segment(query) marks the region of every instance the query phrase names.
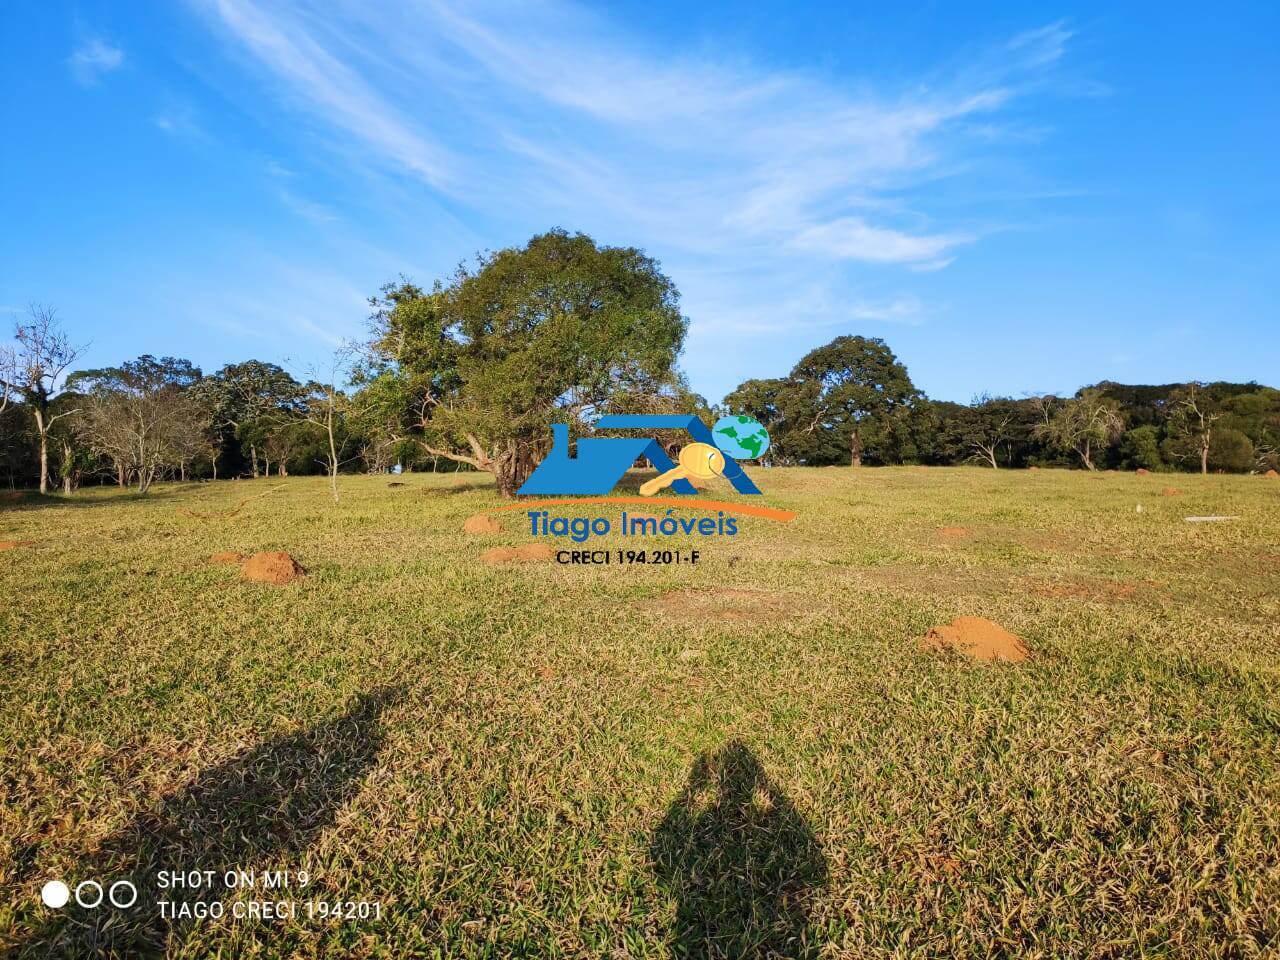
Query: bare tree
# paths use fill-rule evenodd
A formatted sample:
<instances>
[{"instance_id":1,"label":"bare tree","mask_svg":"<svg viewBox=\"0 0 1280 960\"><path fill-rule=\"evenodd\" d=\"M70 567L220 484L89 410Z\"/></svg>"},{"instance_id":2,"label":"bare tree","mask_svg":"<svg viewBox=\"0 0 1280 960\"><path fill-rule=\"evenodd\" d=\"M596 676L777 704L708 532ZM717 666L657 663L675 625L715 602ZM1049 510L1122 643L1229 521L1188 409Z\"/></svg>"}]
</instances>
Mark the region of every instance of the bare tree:
<instances>
[{"instance_id":1,"label":"bare tree","mask_svg":"<svg viewBox=\"0 0 1280 960\"><path fill-rule=\"evenodd\" d=\"M1213 409L1211 398L1206 394L1204 383L1190 382L1176 392L1173 398L1174 411L1170 418L1170 428L1194 449L1199 458L1202 474L1208 474L1208 461L1214 425L1222 416L1221 412Z\"/></svg>"},{"instance_id":2,"label":"bare tree","mask_svg":"<svg viewBox=\"0 0 1280 960\"><path fill-rule=\"evenodd\" d=\"M62 392L64 374L83 352L84 346L74 346L58 324L55 308L34 304L29 306L27 321L15 323L16 350L11 349L5 363L8 369L0 370L6 398L16 394L31 408L39 439L40 491L43 495L49 491L49 467L48 448L50 431L55 421L75 414L75 409L51 413L51 404Z\"/></svg>"},{"instance_id":3,"label":"bare tree","mask_svg":"<svg viewBox=\"0 0 1280 960\"><path fill-rule=\"evenodd\" d=\"M312 368L312 379L308 386L310 397L301 416L303 420L321 428L324 432L327 443L326 457L322 462L330 478L331 493L335 504L339 502L338 472L342 464L347 462L342 456L347 444L344 430L347 419L355 414L351 399L342 388L351 377L351 368L359 349L351 344L344 343L337 348L332 355L327 372L320 377L316 368Z\"/></svg>"},{"instance_id":4,"label":"bare tree","mask_svg":"<svg viewBox=\"0 0 1280 960\"><path fill-rule=\"evenodd\" d=\"M998 469L997 453L1000 446L1009 442L1012 426L1018 413L1015 401L1003 398L995 398L985 394L974 398L968 413L973 420L967 439L972 452L969 459L989 463L993 469Z\"/></svg>"},{"instance_id":5,"label":"bare tree","mask_svg":"<svg viewBox=\"0 0 1280 960\"><path fill-rule=\"evenodd\" d=\"M1112 443L1123 432L1124 422L1117 404L1097 388L1087 388L1076 397L1064 400L1050 395L1034 399L1043 420L1036 429L1036 435L1066 450L1072 451L1079 455L1084 466L1091 471L1096 469L1094 457Z\"/></svg>"},{"instance_id":6,"label":"bare tree","mask_svg":"<svg viewBox=\"0 0 1280 960\"><path fill-rule=\"evenodd\" d=\"M16 353L11 345L0 346L0 416L7 410L16 392L13 384L16 379Z\"/></svg>"},{"instance_id":7,"label":"bare tree","mask_svg":"<svg viewBox=\"0 0 1280 960\"><path fill-rule=\"evenodd\" d=\"M200 371L184 360L144 356L116 367L79 373L73 377L73 385L82 391L81 411L76 421L77 431L91 449L107 457L137 480L139 493L145 494L153 483L166 469L177 466L185 474L185 465L199 448L201 421L190 396L190 387L200 379Z\"/></svg>"},{"instance_id":8,"label":"bare tree","mask_svg":"<svg viewBox=\"0 0 1280 960\"><path fill-rule=\"evenodd\" d=\"M302 422L293 418L272 425L264 435L263 446L264 457L269 461L274 460L277 465L277 474L281 477L288 477L288 462L293 457L300 440L298 428Z\"/></svg>"}]
</instances>

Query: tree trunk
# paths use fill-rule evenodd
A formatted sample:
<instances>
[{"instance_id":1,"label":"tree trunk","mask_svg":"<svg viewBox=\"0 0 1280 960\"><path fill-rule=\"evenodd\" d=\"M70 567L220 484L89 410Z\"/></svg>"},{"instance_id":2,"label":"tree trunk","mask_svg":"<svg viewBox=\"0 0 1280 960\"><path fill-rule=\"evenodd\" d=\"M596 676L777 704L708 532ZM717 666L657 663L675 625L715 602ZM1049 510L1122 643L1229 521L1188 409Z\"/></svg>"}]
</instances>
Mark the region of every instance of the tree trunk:
<instances>
[{"instance_id":1,"label":"tree trunk","mask_svg":"<svg viewBox=\"0 0 1280 960\"><path fill-rule=\"evenodd\" d=\"M44 421L43 411L37 406L33 411L37 426L39 438L40 468L40 480L39 491L43 495L48 493L48 462L47 437L48 431Z\"/></svg>"},{"instance_id":2,"label":"tree trunk","mask_svg":"<svg viewBox=\"0 0 1280 960\"><path fill-rule=\"evenodd\" d=\"M339 503L339 492L337 480L339 464L335 441L333 411L333 399L331 395L330 405L326 422L330 456L331 493L335 504Z\"/></svg>"},{"instance_id":3,"label":"tree trunk","mask_svg":"<svg viewBox=\"0 0 1280 960\"><path fill-rule=\"evenodd\" d=\"M117 486L123 489L127 486L125 467L121 464L116 464Z\"/></svg>"},{"instance_id":4,"label":"tree trunk","mask_svg":"<svg viewBox=\"0 0 1280 960\"><path fill-rule=\"evenodd\" d=\"M1208 475L1208 467L1209 445L1207 434L1201 445L1201 469L1202 475Z\"/></svg>"},{"instance_id":5,"label":"tree trunk","mask_svg":"<svg viewBox=\"0 0 1280 960\"><path fill-rule=\"evenodd\" d=\"M251 444L252 476L256 480L259 476L258 458L255 444Z\"/></svg>"},{"instance_id":6,"label":"tree trunk","mask_svg":"<svg viewBox=\"0 0 1280 960\"><path fill-rule=\"evenodd\" d=\"M862 446L859 433L855 426L851 436L851 467L858 468L862 466Z\"/></svg>"}]
</instances>

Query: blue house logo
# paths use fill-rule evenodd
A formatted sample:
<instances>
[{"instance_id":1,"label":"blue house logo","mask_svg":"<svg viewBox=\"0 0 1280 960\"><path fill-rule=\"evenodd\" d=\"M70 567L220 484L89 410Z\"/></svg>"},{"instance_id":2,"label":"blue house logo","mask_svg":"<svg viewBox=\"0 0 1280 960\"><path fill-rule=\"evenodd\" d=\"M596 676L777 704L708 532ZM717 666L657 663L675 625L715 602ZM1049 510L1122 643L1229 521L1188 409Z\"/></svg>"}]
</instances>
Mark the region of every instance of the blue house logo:
<instances>
[{"instance_id":1,"label":"blue house logo","mask_svg":"<svg viewBox=\"0 0 1280 960\"><path fill-rule=\"evenodd\" d=\"M570 457L568 424L553 424L553 449L517 492L522 495L607 495L640 457L644 457L661 473L674 469L676 465L653 436L630 438L582 438L578 440L576 457ZM605 415L595 425L602 429L678 429L686 431L693 442L710 445L724 453L722 474L740 494L761 494L760 490L742 470L733 455L742 455L743 448L735 442L735 424L724 426L729 420L752 424L760 434L764 428L747 418L724 418L718 422L714 433L695 415ZM680 494L693 495L697 491L687 479L676 479L670 488ZM756 448L762 453L769 441L764 434L763 445Z\"/></svg>"}]
</instances>

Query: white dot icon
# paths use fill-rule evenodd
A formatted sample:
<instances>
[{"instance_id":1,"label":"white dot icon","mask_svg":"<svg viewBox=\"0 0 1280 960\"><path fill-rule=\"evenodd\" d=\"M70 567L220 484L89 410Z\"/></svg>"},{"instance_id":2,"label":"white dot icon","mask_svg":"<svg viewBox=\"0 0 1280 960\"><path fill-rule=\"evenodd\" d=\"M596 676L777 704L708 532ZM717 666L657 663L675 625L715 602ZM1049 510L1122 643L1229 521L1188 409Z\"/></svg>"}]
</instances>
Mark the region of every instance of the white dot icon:
<instances>
[{"instance_id":1,"label":"white dot icon","mask_svg":"<svg viewBox=\"0 0 1280 960\"><path fill-rule=\"evenodd\" d=\"M56 909L61 908L68 902L70 894L68 886L60 880L51 880L42 887L41 894L42 902L48 907Z\"/></svg>"}]
</instances>

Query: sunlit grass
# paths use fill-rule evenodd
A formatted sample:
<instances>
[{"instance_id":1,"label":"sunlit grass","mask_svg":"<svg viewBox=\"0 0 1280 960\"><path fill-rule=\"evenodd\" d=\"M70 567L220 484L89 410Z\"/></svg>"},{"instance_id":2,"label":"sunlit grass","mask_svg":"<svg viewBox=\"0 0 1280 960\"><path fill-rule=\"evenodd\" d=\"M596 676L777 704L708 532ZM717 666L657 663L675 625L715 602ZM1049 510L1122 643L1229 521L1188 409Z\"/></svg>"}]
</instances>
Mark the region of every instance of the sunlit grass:
<instances>
[{"instance_id":1,"label":"sunlit grass","mask_svg":"<svg viewBox=\"0 0 1280 960\"><path fill-rule=\"evenodd\" d=\"M0 553L0 949L88 951L88 927L62 927L38 901L45 879L113 876L147 865L304 869L316 879L305 894L382 902L382 919L357 923L212 921L176 930L166 944L171 955L665 956L715 942L719 955L922 956L1265 956L1280 940L1280 482L1257 478L893 468L761 471L766 503L799 513L790 525L747 518L738 537L662 541L702 552L698 566L482 565L484 548L530 541L522 515L504 515L499 536L464 536L464 518L499 502L475 474L346 479L336 507L322 478L163 486L143 500L108 489L0 508L0 538L38 544ZM990 617L1025 638L1037 655L1028 665L988 667L916 652L926 628L966 614ZM245 583L209 554L288 549L309 574L286 588ZM169 932L135 913L100 949L124 951L130 923L153 941ZM277 486L230 519L211 515ZM1232 522L1194 525L1184 515L1235 514ZM393 690L368 717L356 705Z\"/></svg>"}]
</instances>

